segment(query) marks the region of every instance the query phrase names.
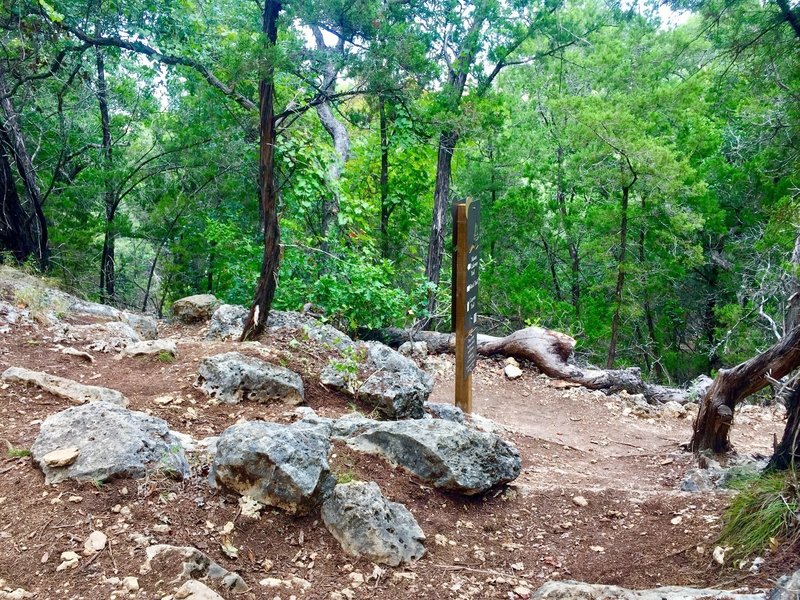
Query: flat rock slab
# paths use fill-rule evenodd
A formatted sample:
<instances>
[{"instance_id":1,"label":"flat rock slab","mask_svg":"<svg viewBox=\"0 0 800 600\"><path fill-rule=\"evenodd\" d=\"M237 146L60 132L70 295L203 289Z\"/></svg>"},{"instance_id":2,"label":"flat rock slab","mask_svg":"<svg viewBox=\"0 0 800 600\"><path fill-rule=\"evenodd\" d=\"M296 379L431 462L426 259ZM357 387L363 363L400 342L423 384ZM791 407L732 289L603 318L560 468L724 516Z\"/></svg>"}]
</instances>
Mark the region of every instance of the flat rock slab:
<instances>
[{"instance_id":1,"label":"flat rock slab","mask_svg":"<svg viewBox=\"0 0 800 600\"><path fill-rule=\"evenodd\" d=\"M381 456L410 472L434 487L467 495L479 494L516 479L520 473L521 465L520 454L514 446L491 433L479 431L456 422L438 419L408 420L392 422L374 422L373 426L360 421L353 429L346 442L354 449Z\"/></svg>"},{"instance_id":2,"label":"flat rock slab","mask_svg":"<svg viewBox=\"0 0 800 600\"><path fill-rule=\"evenodd\" d=\"M175 600L225 600L224 597L214 591L202 582L195 580L188 580L178 589L172 597Z\"/></svg>"},{"instance_id":3,"label":"flat rock slab","mask_svg":"<svg viewBox=\"0 0 800 600\"><path fill-rule=\"evenodd\" d=\"M35 385L45 391L66 399L76 404L81 404L93 402L104 402L124 407L128 404L127 398L117 390L96 386L82 384L72 380L56 376L43 372L31 370L19 367L10 367L2 374L2 378L7 381L25 383Z\"/></svg>"},{"instance_id":4,"label":"flat rock slab","mask_svg":"<svg viewBox=\"0 0 800 600\"><path fill-rule=\"evenodd\" d=\"M340 544L345 552L355 557L363 557L373 562L395 566L417 560L425 554L424 540L425 535L413 516L404 505L386 500L375 482L352 482L338 485L322 505L322 518L327 528Z\"/></svg>"},{"instance_id":5,"label":"flat rock slab","mask_svg":"<svg viewBox=\"0 0 800 600\"><path fill-rule=\"evenodd\" d=\"M132 344L125 347L115 359L120 360L127 357L131 357L147 355L166 355L172 358L177 357L177 344L173 340L150 340Z\"/></svg>"},{"instance_id":6,"label":"flat rock slab","mask_svg":"<svg viewBox=\"0 0 800 600\"><path fill-rule=\"evenodd\" d=\"M140 568L140 574L145 575L155 571L159 576L173 584L192 579L199 579L210 580L224 591L229 591L233 593L243 593L249 591L249 587L239 574L227 570L198 549L190 546L182 547L163 544L149 546L146 550L146 559Z\"/></svg>"},{"instance_id":7,"label":"flat rock slab","mask_svg":"<svg viewBox=\"0 0 800 600\"><path fill-rule=\"evenodd\" d=\"M209 320L214 312L220 304L219 300L212 294L200 294L182 298L174 302L172 306L172 314L175 319L184 323L192 323Z\"/></svg>"},{"instance_id":8,"label":"flat rock slab","mask_svg":"<svg viewBox=\"0 0 800 600\"><path fill-rule=\"evenodd\" d=\"M321 382L365 401L375 407L377 411L388 418L407 419L421 419L424 415L423 406L433 388L433 380L430 375L421 369L410 359L380 343L371 341L363 344L354 344L345 358L333 360L321 373Z\"/></svg>"},{"instance_id":9,"label":"flat rock slab","mask_svg":"<svg viewBox=\"0 0 800 600\"><path fill-rule=\"evenodd\" d=\"M711 589L701 589L677 587L663 587L655 589L635 591L614 586L590 584L572 581L552 581L546 583L531 596L532 600L700 600L765 600L765 593L751 594L743 594Z\"/></svg>"},{"instance_id":10,"label":"flat rock slab","mask_svg":"<svg viewBox=\"0 0 800 600\"><path fill-rule=\"evenodd\" d=\"M249 312L247 308L237 305L223 304L216 309L212 315L206 338L210 340L237 340L241 337L243 330L244 322Z\"/></svg>"},{"instance_id":11,"label":"flat rock slab","mask_svg":"<svg viewBox=\"0 0 800 600\"><path fill-rule=\"evenodd\" d=\"M212 482L226 489L251 497L261 503L279 508L291 514L308 514L316 508L335 484L335 479L331 476L327 457L330 449L329 429L324 426L310 425L300 422L293 425L285 425L260 421L255 421L235 425L225 430L218 440L210 478Z\"/></svg>"},{"instance_id":12,"label":"flat rock slab","mask_svg":"<svg viewBox=\"0 0 800 600\"><path fill-rule=\"evenodd\" d=\"M236 352L228 352L203 359L200 364L198 375L199 389L210 397L229 404L237 404L244 399L262 402L279 401L294 405L304 402L304 389L301 377L291 370Z\"/></svg>"},{"instance_id":13,"label":"flat rock slab","mask_svg":"<svg viewBox=\"0 0 800 600\"><path fill-rule=\"evenodd\" d=\"M105 402L94 402L65 410L50 416L42 423L40 432L31 448L31 457L44 473L47 485L67 480L88 481L103 481L121 477L142 478L149 472L158 470L180 478L188 476L189 468L179 441L170 433L168 424L162 419ZM78 448L78 455L74 461L64 466L56 467L47 464L46 457L54 451L68 448Z\"/></svg>"}]
</instances>

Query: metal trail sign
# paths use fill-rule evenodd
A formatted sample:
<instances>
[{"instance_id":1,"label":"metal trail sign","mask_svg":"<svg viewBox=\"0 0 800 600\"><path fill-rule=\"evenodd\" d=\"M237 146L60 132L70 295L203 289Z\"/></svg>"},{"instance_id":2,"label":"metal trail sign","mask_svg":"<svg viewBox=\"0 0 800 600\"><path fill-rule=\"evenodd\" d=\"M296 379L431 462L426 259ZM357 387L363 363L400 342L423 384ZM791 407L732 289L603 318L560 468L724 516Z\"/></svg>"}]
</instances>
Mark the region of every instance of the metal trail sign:
<instances>
[{"instance_id":1,"label":"metal trail sign","mask_svg":"<svg viewBox=\"0 0 800 600\"><path fill-rule=\"evenodd\" d=\"M455 334L456 363L455 404L465 412L472 413L472 386L471 375L477 362L477 307L479 256L479 218L480 208L478 202L468 199L466 203L454 203L452 207L453 217L453 241L454 239L452 290L452 321Z\"/></svg>"}]
</instances>

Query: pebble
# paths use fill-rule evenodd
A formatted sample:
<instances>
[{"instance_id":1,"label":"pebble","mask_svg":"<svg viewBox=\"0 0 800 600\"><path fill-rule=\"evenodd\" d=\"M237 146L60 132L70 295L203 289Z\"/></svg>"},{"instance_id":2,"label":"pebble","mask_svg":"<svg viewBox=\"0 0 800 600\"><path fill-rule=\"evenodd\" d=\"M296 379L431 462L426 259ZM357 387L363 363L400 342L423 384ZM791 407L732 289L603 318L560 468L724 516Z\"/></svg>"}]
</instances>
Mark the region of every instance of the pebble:
<instances>
[{"instance_id":1,"label":"pebble","mask_svg":"<svg viewBox=\"0 0 800 600\"><path fill-rule=\"evenodd\" d=\"M584 507L588 506L588 501L582 496L576 496L572 498L572 502L577 506Z\"/></svg>"},{"instance_id":2,"label":"pebble","mask_svg":"<svg viewBox=\"0 0 800 600\"><path fill-rule=\"evenodd\" d=\"M59 572L76 567L79 564L80 558L78 554L72 551L64 551L60 557L62 561L55 570Z\"/></svg>"},{"instance_id":3,"label":"pebble","mask_svg":"<svg viewBox=\"0 0 800 600\"><path fill-rule=\"evenodd\" d=\"M107 542L107 538L106 534L96 529L95 531L91 532L85 541L84 546L84 555L89 556L103 550L106 546Z\"/></svg>"},{"instance_id":4,"label":"pebble","mask_svg":"<svg viewBox=\"0 0 800 600\"><path fill-rule=\"evenodd\" d=\"M123 578L122 583L122 587L129 592L139 591L139 585L138 578L130 576Z\"/></svg>"},{"instance_id":5,"label":"pebble","mask_svg":"<svg viewBox=\"0 0 800 600\"><path fill-rule=\"evenodd\" d=\"M511 365L507 365L504 370L505 375L509 380L513 380L517 379L523 375L523 371L517 366Z\"/></svg>"}]
</instances>

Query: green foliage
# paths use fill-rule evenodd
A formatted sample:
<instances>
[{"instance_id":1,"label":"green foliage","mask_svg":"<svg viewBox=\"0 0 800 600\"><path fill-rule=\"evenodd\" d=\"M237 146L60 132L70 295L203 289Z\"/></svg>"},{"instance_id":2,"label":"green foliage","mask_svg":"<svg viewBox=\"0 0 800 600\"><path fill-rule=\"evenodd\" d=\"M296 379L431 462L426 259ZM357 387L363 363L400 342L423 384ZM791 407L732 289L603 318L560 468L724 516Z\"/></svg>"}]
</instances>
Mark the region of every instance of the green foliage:
<instances>
[{"instance_id":1,"label":"green foliage","mask_svg":"<svg viewBox=\"0 0 800 600\"><path fill-rule=\"evenodd\" d=\"M769 473L750 478L742 478L731 484L740 491L723 516L724 524L720 537L719 544L733 548L728 556L735 558L743 558L751 556L779 543L793 544L800 536L800 490L796 471Z\"/></svg>"},{"instance_id":2,"label":"green foliage","mask_svg":"<svg viewBox=\"0 0 800 600\"><path fill-rule=\"evenodd\" d=\"M31 456L31 451L26 448L19 448L9 447L7 453L8 457L13 458L20 458L27 457Z\"/></svg>"}]
</instances>

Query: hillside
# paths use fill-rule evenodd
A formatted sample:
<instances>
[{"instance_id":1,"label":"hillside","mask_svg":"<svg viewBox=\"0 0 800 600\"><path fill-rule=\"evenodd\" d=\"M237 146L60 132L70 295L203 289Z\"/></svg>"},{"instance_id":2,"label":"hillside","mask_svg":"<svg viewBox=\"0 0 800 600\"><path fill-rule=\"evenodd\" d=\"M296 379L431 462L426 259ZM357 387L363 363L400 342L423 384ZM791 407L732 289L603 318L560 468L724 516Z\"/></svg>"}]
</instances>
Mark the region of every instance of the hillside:
<instances>
[{"instance_id":1,"label":"hillside","mask_svg":"<svg viewBox=\"0 0 800 600\"><path fill-rule=\"evenodd\" d=\"M192 548L242 579L232 591L225 589L232 579L203 579L224 598L464 598L591 597L539 588L547 582L570 580L643 589L668 585L748 591L766 589L796 566L796 548L783 547L766 555L759 569L712 559L722 511L731 499L731 491L715 487L697 492L680 491L693 460L678 447L689 438L696 406L651 407L635 397L592 392L541 376L524 364L522 378L506 380L501 360L480 359L475 378L476 412L482 417L457 426L518 450L521 470L512 481L472 495L436 488L435 477L426 480L358 448L349 434L333 434L326 459L337 487L375 481L386 499L406 506L424 534L424 557L392 567L346 554L324 523L317 505L302 517L265 505L254 519L252 507L229 489L209 486L215 439L232 426L263 421L281 424L330 423L342 430L340 417L356 411L349 421L378 427L365 418L378 416L374 405L324 384L326 367L342 353L306 316L283 314L283 326L270 328L261 343L208 340L209 322L156 321L75 300L13 270L3 269L0 309L0 371L19 367L121 392L128 409L163 419L175 433L189 469L178 479L175 472L151 464L141 476L45 483L42 471L28 454L47 418L77 405L72 401L7 377L0 387L0 437L10 449L0 465L0 577L9 591L22 588L14 598L218 598L194 592L183 581L209 574L165 553L143 569L148 549L158 544ZM209 397L196 380L205 358L233 351L299 373L305 393L301 404L246 398L233 405ZM743 465L750 454L769 455L773 436L782 432L783 415L778 409L750 406L743 409L732 434ZM415 359L434 379L426 412L448 415L437 403L451 404L453 364L449 356L422 356ZM137 331L152 333L157 326L157 339L177 347L174 359L165 349L145 356L124 356L118 350L135 348ZM488 477L507 468L485 454L476 467ZM88 421L88 439L99 438L110 421Z\"/></svg>"}]
</instances>

